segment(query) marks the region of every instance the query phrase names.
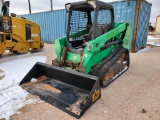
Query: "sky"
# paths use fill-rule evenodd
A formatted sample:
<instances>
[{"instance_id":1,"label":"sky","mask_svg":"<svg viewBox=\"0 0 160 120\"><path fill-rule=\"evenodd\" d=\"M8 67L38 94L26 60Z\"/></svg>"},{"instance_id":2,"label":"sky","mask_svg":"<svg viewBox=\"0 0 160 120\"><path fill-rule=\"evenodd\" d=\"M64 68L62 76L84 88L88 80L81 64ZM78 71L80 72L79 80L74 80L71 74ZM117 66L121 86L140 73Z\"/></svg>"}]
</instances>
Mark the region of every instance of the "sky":
<instances>
[{"instance_id":1,"label":"sky","mask_svg":"<svg viewBox=\"0 0 160 120\"><path fill-rule=\"evenodd\" d=\"M10 13L16 13L18 15L23 14L27 14L29 13L28 4L28 0L10 0L11 4L10 2ZM30 0L31 4L32 13L42 12L46 11L50 11L51 7L50 9L50 0ZM151 17L150 21L152 24L154 26L156 22L156 16L160 15L160 0L146 0L151 3L152 3ZM62 9L66 8L65 7L65 3L81 1L82 0L52 0L53 2L53 10ZM100 1L109 2L118 1L120 0L102 0Z\"/></svg>"}]
</instances>

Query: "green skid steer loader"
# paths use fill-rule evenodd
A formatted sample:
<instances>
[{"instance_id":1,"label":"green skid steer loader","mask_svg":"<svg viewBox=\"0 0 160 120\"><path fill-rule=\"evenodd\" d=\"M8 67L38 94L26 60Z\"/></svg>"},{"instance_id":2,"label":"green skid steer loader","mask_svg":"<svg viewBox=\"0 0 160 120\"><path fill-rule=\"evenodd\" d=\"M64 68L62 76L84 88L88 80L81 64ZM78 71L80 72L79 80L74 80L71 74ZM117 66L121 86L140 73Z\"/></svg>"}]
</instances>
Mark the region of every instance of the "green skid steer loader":
<instances>
[{"instance_id":1,"label":"green skid steer loader","mask_svg":"<svg viewBox=\"0 0 160 120\"><path fill-rule=\"evenodd\" d=\"M56 59L52 61L52 65L49 65L41 63L37 63L29 72L20 83L26 90L35 95L37 95L43 100L55 106L72 115L77 118L81 117L88 108L98 100L101 96L100 86L104 87L108 85L129 68L129 63L130 31L130 27L128 23L114 23L114 10L112 6L106 3L99 1L91 0L86 1L66 4L66 15L68 16L66 20L66 36L55 41L55 49L57 57ZM31 82L32 78L37 78L37 81Z\"/></svg>"}]
</instances>

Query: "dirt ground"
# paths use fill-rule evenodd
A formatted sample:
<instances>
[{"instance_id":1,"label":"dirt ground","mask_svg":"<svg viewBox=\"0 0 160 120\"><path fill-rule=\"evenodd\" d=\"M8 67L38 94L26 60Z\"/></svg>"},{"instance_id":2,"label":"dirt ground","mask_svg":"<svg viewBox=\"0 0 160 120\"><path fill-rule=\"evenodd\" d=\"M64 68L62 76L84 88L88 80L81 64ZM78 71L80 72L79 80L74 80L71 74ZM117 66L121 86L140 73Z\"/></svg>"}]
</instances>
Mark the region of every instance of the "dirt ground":
<instances>
[{"instance_id":1,"label":"dirt ground","mask_svg":"<svg viewBox=\"0 0 160 120\"><path fill-rule=\"evenodd\" d=\"M115 120L113 119L120 120L160 120L160 62L160 47L152 47L150 46L144 49L137 53L130 53L130 66L129 70L122 75L115 81L107 87L102 89L102 96L92 107L91 106L79 120ZM18 110L23 113L16 115L11 116L11 120L75 120L75 118L69 115L57 108L48 104L49 103L42 102L44 103L26 105L26 106ZM24 57L35 56L47 56L47 64L51 64L51 60L56 57L53 49L54 45L52 44L45 44L45 48L41 52L24 55L18 55L6 53L1 57L0 63L1 63L15 59L19 59ZM29 98L34 98L34 95L29 95Z\"/></svg>"}]
</instances>

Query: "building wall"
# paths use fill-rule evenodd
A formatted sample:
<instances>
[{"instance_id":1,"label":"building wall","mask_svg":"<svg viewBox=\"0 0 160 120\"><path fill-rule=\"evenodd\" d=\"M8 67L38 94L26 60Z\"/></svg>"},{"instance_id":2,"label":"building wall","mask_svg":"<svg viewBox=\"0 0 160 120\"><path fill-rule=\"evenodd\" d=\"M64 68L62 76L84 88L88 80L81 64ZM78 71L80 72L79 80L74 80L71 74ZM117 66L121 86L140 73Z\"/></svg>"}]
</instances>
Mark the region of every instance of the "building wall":
<instances>
[{"instance_id":1,"label":"building wall","mask_svg":"<svg viewBox=\"0 0 160 120\"><path fill-rule=\"evenodd\" d=\"M157 16L156 25L156 29L155 30L156 32L160 32L160 16Z\"/></svg>"}]
</instances>

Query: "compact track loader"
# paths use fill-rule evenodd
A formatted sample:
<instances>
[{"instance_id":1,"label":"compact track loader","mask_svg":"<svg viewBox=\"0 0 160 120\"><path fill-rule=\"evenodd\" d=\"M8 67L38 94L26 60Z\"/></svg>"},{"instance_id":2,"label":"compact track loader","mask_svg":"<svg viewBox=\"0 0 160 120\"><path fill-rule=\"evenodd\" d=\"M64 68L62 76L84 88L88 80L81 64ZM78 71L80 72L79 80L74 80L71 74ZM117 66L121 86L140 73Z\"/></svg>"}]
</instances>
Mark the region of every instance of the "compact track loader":
<instances>
[{"instance_id":1,"label":"compact track loader","mask_svg":"<svg viewBox=\"0 0 160 120\"><path fill-rule=\"evenodd\" d=\"M66 20L66 37L60 38L55 41L55 49L57 57L56 59L52 61L53 66L40 63L37 63L25 77L20 84L31 93L40 96L40 98L53 105L78 118L95 102L101 97L100 86L104 87L108 85L129 68L129 49L128 51L130 45L129 41L130 37L130 27L128 23L114 23L114 10L112 6L106 3L99 1L91 0L86 1L66 4L66 13L68 17ZM38 80L33 83L31 82L32 78L36 78Z\"/></svg>"},{"instance_id":2,"label":"compact track loader","mask_svg":"<svg viewBox=\"0 0 160 120\"><path fill-rule=\"evenodd\" d=\"M3 6L2 8L2 12L0 15L0 56L6 51L4 50L9 50L12 52L18 53L21 54L26 53L31 49L33 53L44 46L42 42L41 43L40 29L39 25L35 23L24 18L20 18L16 17L16 14L11 13L11 16L9 16L9 1L6 1ZM1 0L0 0L1 3L3 1Z\"/></svg>"}]
</instances>

